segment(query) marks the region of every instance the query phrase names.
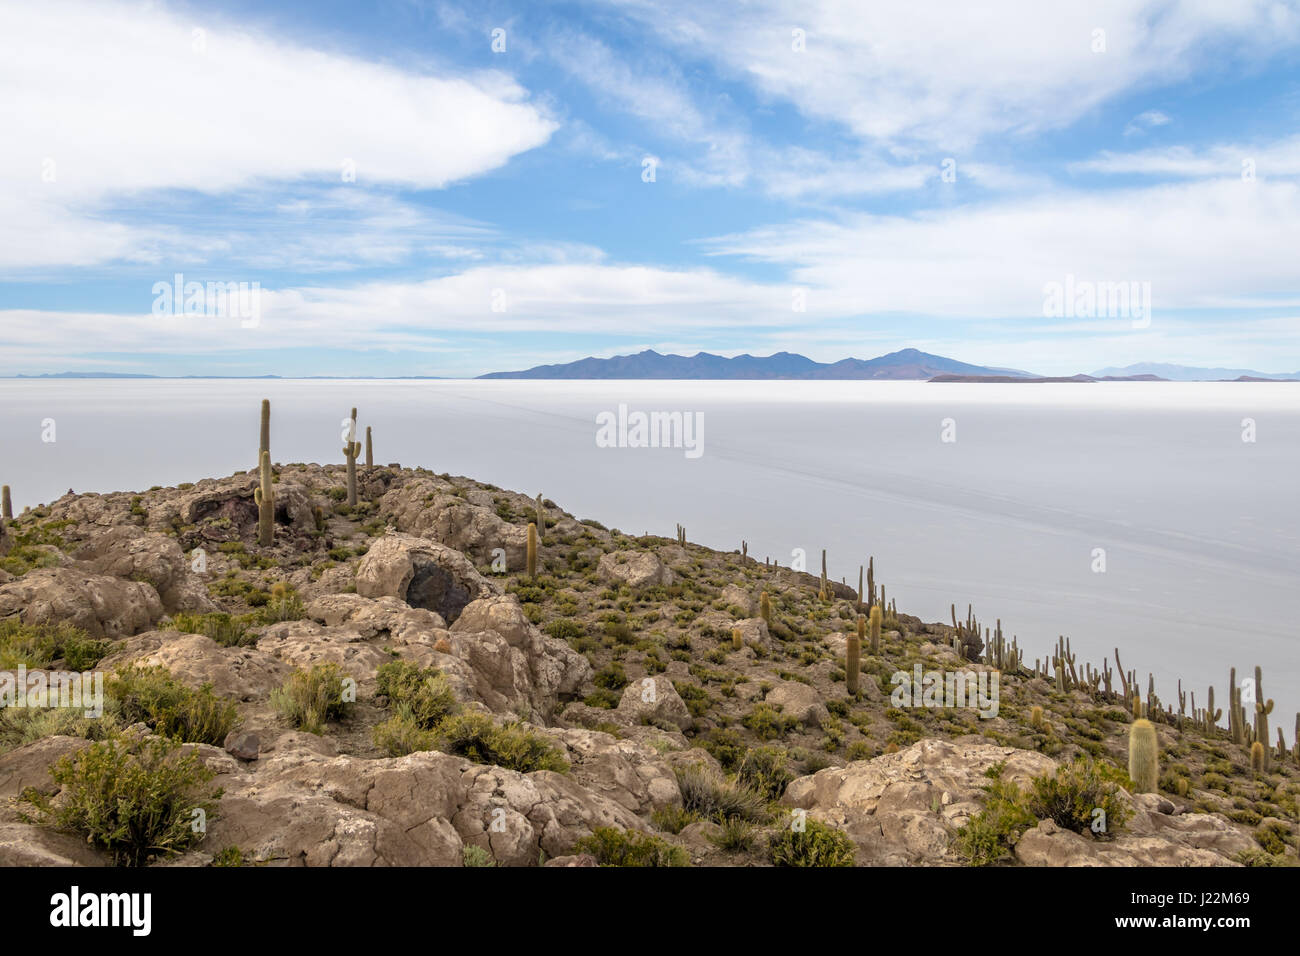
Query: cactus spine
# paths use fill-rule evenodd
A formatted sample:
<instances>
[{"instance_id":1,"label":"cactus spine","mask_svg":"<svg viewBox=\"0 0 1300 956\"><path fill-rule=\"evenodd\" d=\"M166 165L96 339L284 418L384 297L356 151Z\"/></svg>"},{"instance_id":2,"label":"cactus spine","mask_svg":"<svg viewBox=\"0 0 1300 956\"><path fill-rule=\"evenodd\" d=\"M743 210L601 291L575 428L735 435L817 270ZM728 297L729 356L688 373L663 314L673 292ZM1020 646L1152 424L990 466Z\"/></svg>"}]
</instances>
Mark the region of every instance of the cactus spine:
<instances>
[{"instance_id":1,"label":"cactus spine","mask_svg":"<svg viewBox=\"0 0 1300 956\"><path fill-rule=\"evenodd\" d=\"M368 475L373 469L373 453L372 430L370 426L367 426L366 433L365 447L366 467Z\"/></svg>"},{"instance_id":2,"label":"cactus spine","mask_svg":"<svg viewBox=\"0 0 1300 956\"><path fill-rule=\"evenodd\" d=\"M856 631L848 635L846 645L846 689L849 695L855 698L858 694L861 664L861 647L866 627L864 616L859 615L857 619Z\"/></svg>"},{"instance_id":3,"label":"cactus spine","mask_svg":"<svg viewBox=\"0 0 1300 956\"><path fill-rule=\"evenodd\" d=\"M537 549L537 527L535 523L530 522L527 527L526 558L526 564L527 576L531 579L536 579Z\"/></svg>"},{"instance_id":4,"label":"cactus spine","mask_svg":"<svg viewBox=\"0 0 1300 956\"><path fill-rule=\"evenodd\" d=\"M1152 793L1157 791L1159 771L1158 739L1154 725L1146 719L1137 719L1131 725L1129 739L1129 775L1134 784L1134 793Z\"/></svg>"},{"instance_id":5,"label":"cactus spine","mask_svg":"<svg viewBox=\"0 0 1300 956\"><path fill-rule=\"evenodd\" d=\"M254 491L254 498L259 510L259 546L270 547L274 541L274 492L272 480L272 470L269 450L261 452L260 473L260 485Z\"/></svg>"},{"instance_id":6,"label":"cactus spine","mask_svg":"<svg viewBox=\"0 0 1300 956\"><path fill-rule=\"evenodd\" d=\"M356 460L361 451L361 444L355 439L356 433L357 408L353 407L351 413L351 424L348 434L348 438L343 450L347 464L347 504L351 507L356 507L358 502L356 475Z\"/></svg>"},{"instance_id":7,"label":"cactus spine","mask_svg":"<svg viewBox=\"0 0 1300 956\"><path fill-rule=\"evenodd\" d=\"M880 642L882 619L882 612L879 605L876 605L871 608L869 621L870 633L870 651L873 656L878 656L880 652Z\"/></svg>"},{"instance_id":8,"label":"cactus spine","mask_svg":"<svg viewBox=\"0 0 1300 956\"><path fill-rule=\"evenodd\" d=\"M13 520L10 486L3 485L0 489L0 518L7 520Z\"/></svg>"}]
</instances>

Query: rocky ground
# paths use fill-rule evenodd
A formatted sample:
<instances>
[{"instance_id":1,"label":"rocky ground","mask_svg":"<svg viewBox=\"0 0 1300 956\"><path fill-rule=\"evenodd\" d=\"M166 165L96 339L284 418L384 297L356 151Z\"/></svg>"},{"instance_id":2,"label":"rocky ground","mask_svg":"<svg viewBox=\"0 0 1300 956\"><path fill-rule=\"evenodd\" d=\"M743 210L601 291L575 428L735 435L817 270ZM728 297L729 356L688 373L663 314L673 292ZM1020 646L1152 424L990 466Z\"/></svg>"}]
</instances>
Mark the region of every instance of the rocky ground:
<instances>
[{"instance_id":1,"label":"rocky ground","mask_svg":"<svg viewBox=\"0 0 1300 956\"><path fill-rule=\"evenodd\" d=\"M260 864L315 865L591 865L599 854L586 839L603 827L652 836L663 855L701 865L769 865L774 841L802 817L840 830L857 865L961 865L972 861L967 825L979 818L1006 837L995 862L1032 865L1224 865L1296 862L1298 769L1292 754L1273 754L1266 772L1251 772L1248 750L1189 721L1159 721L1160 792L1135 794L1125 772L1130 711L1122 697L1078 683L1070 690L1019 664L1001 668L999 715L989 720L966 708L898 708L889 699L896 670L992 670L953 649L954 628L889 612L878 655L863 649L860 692L845 691L846 641L860 611L854 589L836 583L822 596L818 577L672 539L630 536L572 516L546 500L536 576L526 574L527 525L538 518L531 498L470 480L391 466L361 471L358 505L347 506L343 466L285 465L276 467L274 545L257 546L256 472L134 494L72 494L20 516L0 532L0 649L0 667L70 667L88 653L107 674L136 664L164 668L179 684L231 703L219 739L184 738L220 788L202 840L151 861L156 865ZM167 730L160 709L143 721L125 690L99 723L0 708L0 864L104 864L111 857L81 832L32 815L32 794L56 807L73 799L50 769L106 739L138 742ZM1084 754L1102 768L1128 818L1099 836L1036 815L996 827L988 809L993 778L1026 790ZM482 714L522 735L523 748L563 758L537 770L527 756L493 757L452 734L447 723L385 734L400 710L380 671L397 660L438 676L461 714ZM355 697L320 728L303 727L276 696L276 689L326 663L355 686ZM30 638L58 627L75 634L40 659Z\"/></svg>"}]
</instances>

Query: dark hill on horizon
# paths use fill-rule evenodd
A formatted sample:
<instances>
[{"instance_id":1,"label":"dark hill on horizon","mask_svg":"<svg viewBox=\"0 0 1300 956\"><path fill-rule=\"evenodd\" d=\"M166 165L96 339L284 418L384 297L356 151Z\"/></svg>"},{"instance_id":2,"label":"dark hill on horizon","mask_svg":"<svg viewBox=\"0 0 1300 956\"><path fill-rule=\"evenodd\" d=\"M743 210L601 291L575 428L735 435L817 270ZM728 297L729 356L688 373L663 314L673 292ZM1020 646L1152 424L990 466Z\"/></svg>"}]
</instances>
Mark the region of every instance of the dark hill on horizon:
<instances>
[{"instance_id":1,"label":"dark hill on horizon","mask_svg":"<svg viewBox=\"0 0 1300 956\"><path fill-rule=\"evenodd\" d=\"M636 354L603 359L589 357L571 363L539 366L522 371L496 372L478 376L483 379L706 379L731 380L927 380L938 375L1005 376L1014 378L1033 377L1031 373L1018 370L978 366L909 348L868 360L848 358L832 363L820 363L801 355L782 351L766 357L744 354L730 358L702 351L693 356L665 355L648 349Z\"/></svg>"}]
</instances>

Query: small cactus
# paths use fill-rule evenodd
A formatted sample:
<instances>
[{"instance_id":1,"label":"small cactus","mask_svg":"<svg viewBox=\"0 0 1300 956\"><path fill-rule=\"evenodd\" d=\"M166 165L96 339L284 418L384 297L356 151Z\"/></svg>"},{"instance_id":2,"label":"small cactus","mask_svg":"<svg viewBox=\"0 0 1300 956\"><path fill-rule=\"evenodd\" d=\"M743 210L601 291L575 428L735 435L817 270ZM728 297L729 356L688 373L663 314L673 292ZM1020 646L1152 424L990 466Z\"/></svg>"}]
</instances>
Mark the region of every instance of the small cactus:
<instances>
[{"instance_id":1,"label":"small cactus","mask_svg":"<svg viewBox=\"0 0 1300 956\"><path fill-rule=\"evenodd\" d=\"M270 455L269 451L262 451L260 466L260 485L254 491L254 498L259 510L259 546L268 547L274 544L274 493Z\"/></svg>"},{"instance_id":2,"label":"small cactus","mask_svg":"<svg viewBox=\"0 0 1300 956\"><path fill-rule=\"evenodd\" d=\"M530 522L527 527L526 558L526 564L527 576L531 579L536 579L537 551L537 527L535 523Z\"/></svg>"},{"instance_id":3,"label":"small cactus","mask_svg":"<svg viewBox=\"0 0 1300 956\"><path fill-rule=\"evenodd\" d=\"M1266 769L1267 749L1261 741L1256 740L1251 744L1250 755L1250 763L1252 772L1259 774L1264 773Z\"/></svg>"},{"instance_id":4,"label":"small cactus","mask_svg":"<svg viewBox=\"0 0 1300 956\"><path fill-rule=\"evenodd\" d=\"M880 652L880 643L882 620L882 611L880 605L876 605L871 608L869 621L870 629L870 651L873 656L878 656Z\"/></svg>"},{"instance_id":5,"label":"small cactus","mask_svg":"<svg viewBox=\"0 0 1300 956\"><path fill-rule=\"evenodd\" d=\"M765 589L760 596L760 615L766 624L770 627L772 623L772 614L771 601L768 593Z\"/></svg>"},{"instance_id":6,"label":"small cactus","mask_svg":"<svg viewBox=\"0 0 1300 956\"><path fill-rule=\"evenodd\" d=\"M847 639L846 652L846 688L849 695L854 697L858 696L861 665L861 647L866 628L866 622L863 616L859 615L857 619L856 632L849 635Z\"/></svg>"},{"instance_id":7,"label":"small cactus","mask_svg":"<svg viewBox=\"0 0 1300 956\"><path fill-rule=\"evenodd\" d=\"M12 520L13 516L10 488L8 485L3 485L0 489L0 518L7 520Z\"/></svg>"},{"instance_id":8,"label":"small cactus","mask_svg":"<svg viewBox=\"0 0 1300 956\"><path fill-rule=\"evenodd\" d=\"M743 634L741 629L737 627L732 629L731 635L732 637L733 650L738 651L742 649L743 645Z\"/></svg>"},{"instance_id":9,"label":"small cactus","mask_svg":"<svg viewBox=\"0 0 1300 956\"><path fill-rule=\"evenodd\" d=\"M1139 718L1131 724L1129 739L1129 775L1134 785L1134 793L1152 793L1157 791L1159 771L1158 739L1154 725L1148 720Z\"/></svg>"},{"instance_id":10,"label":"small cactus","mask_svg":"<svg viewBox=\"0 0 1300 956\"><path fill-rule=\"evenodd\" d=\"M1041 731L1043 727L1044 720L1043 717L1043 707L1036 705L1031 708L1030 717L1030 726Z\"/></svg>"}]
</instances>

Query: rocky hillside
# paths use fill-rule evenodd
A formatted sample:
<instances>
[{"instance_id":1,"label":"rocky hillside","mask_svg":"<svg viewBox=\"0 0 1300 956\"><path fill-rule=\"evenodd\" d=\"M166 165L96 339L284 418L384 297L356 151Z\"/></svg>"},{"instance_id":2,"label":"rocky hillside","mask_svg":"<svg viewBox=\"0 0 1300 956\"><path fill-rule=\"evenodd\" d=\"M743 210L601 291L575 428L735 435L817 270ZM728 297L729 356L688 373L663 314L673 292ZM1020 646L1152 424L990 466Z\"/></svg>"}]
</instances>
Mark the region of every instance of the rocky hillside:
<instances>
[{"instance_id":1,"label":"rocky hillside","mask_svg":"<svg viewBox=\"0 0 1300 956\"><path fill-rule=\"evenodd\" d=\"M258 472L137 493L70 495L0 525L0 669L101 671L108 676L102 717L68 708L0 707L0 865L133 863L161 865L655 865L1294 864L1297 852L1296 755L1264 743L1266 767L1227 731L1149 699L1136 705L1156 722L1159 769L1144 787L1128 778L1132 702L1063 653L1065 677L982 640L982 628L928 623L884 607L880 634L859 636L856 589L678 539L629 536L510 491L421 469L359 467L356 505L349 504L344 467L294 464L272 469L266 545L260 545ZM960 706L897 706L896 672L989 672L1000 672L996 717ZM164 829L143 848L122 833L151 812ZM860 657L857 692L845 687L850 642ZM531 522L540 532L529 574Z\"/></svg>"}]
</instances>

